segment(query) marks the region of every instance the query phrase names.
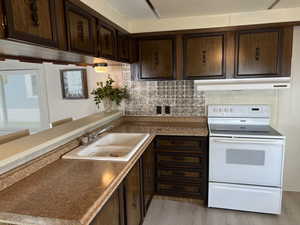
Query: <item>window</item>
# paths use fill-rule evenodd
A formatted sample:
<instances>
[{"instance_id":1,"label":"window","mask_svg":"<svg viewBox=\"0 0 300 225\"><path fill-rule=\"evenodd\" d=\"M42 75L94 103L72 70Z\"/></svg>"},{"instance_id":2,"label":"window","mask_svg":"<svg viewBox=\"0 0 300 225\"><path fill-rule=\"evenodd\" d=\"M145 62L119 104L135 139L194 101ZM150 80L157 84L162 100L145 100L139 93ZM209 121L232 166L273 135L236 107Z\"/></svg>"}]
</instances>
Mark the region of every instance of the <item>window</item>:
<instances>
[{"instance_id":1,"label":"window","mask_svg":"<svg viewBox=\"0 0 300 225\"><path fill-rule=\"evenodd\" d=\"M29 74L27 74L26 73L25 78L26 94L28 98L37 98L38 96L38 85L37 76Z\"/></svg>"},{"instance_id":2,"label":"window","mask_svg":"<svg viewBox=\"0 0 300 225\"><path fill-rule=\"evenodd\" d=\"M40 98L40 82L38 74L38 70L9 70L5 71L1 70L0 73L0 106L1 104L0 113L0 126L1 130L8 130L29 129L32 131L36 131L42 129L41 118L41 112L40 107L41 103Z\"/></svg>"}]
</instances>

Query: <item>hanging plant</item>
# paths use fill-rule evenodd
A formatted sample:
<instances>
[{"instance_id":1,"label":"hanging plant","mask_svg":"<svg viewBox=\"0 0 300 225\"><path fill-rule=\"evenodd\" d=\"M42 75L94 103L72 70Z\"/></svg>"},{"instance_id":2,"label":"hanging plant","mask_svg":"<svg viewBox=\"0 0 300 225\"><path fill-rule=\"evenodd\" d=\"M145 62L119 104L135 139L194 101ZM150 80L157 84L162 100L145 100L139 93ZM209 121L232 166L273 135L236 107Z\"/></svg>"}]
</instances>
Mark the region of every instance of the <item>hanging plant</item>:
<instances>
[{"instance_id":1,"label":"hanging plant","mask_svg":"<svg viewBox=\"0 0 300 225\"><path fill-rule=\"evenodd\" d=\"M116 88L111 85L115 82L115 81L110 78L109 77L105 84L105 86L103 82L97 82L97 88L92 91L91 93L94 97L94 100L98 108L101 102L109 100L112 104L113 101L117 106L118 104L119 106L123 99L127 99L129 96L126 87L122 88Z\"/></svg>"}]
</instances>

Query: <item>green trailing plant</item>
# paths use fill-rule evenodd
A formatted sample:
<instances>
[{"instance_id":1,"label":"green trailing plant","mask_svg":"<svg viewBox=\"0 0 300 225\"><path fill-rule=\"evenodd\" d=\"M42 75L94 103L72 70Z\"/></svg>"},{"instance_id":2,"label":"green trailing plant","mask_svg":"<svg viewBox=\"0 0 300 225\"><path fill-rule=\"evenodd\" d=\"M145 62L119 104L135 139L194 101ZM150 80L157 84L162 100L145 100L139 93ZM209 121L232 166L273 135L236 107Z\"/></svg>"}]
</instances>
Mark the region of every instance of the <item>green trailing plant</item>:
<instances>
[{"instance_id":1,"label":"green trailing plant","mask_svg":"<svg viewBox=\"0 0 300 225\"><path fill-rule=\"evenodd\" d=\"M91 94L94 95L94 100L98 108L99 108L99 104L104 100L102 99L108 99L112 102L114 102L118 105L120 105L120 104L123 99L127 99L129 96L126 87L122 88L116 88L111 85L115 82L113 79L109 78L108 79L105 84L105 86L103 82L97 82L97 88L92 91Z\"/></svg>"}]
</instances>

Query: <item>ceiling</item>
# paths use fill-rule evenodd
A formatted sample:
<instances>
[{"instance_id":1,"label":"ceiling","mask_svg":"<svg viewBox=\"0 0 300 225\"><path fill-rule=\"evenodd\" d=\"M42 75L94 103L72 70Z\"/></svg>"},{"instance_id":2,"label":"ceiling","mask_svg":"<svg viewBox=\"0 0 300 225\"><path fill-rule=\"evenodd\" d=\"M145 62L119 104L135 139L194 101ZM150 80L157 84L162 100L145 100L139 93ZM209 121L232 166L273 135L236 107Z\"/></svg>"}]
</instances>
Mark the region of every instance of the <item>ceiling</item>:
<instances>
[{"instance_id":1,"label":"ceiling","mask_svg":"<svg viewBox=\"0 0 300 225\"><path fill-rule=\"evenodd\" d=\"M161 18L182 17L194 16L209 15L232 13L244 12L248 12L261 10L265 10L276 0L150 0L151 2L158 12ZM131 19L138 19L155 18L155 16L147 4L145 0L109 0L109 3L117 10L122 14L125 15ZM300 0L282 0L273 8L287 8L300 7Z\"/></svg>"},{"instance_id":2,"label":"ceiling","mask_svg":"<svg viewBox=\"0 0 300 225\"><path fill-rule=\"evenodd\" d=\"M109 5L110 3L112 7L117 10L122 14L132 19L143 18L154 18L154 14L153 13L150 9L148 5L145 0L109 0Z\"/></svg>"}]
</instances>

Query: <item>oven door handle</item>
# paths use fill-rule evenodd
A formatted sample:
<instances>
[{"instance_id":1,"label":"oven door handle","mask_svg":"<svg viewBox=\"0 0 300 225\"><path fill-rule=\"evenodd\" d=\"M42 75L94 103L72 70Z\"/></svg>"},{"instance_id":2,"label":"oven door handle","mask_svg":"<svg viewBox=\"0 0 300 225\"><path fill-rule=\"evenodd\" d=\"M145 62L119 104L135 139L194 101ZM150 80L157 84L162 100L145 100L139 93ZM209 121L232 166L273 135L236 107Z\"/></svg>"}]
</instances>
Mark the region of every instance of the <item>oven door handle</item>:
<instances>
[{"instance_id":1,"label":"oven door handle","mask_svg":"<svg viewBox=\"0 0 300 225\"><path fill-rule=\"evenodd\" d=\"M214 142L221 143L230 143L239 144L237 143L246 144L268 144L277 145L281 144L282 146L282 141L278 140L279 141L264 141L254 140L256 141L252 140L238 140L234 139L236 140L214 140Z\"/></svg>"}]
</instances>

